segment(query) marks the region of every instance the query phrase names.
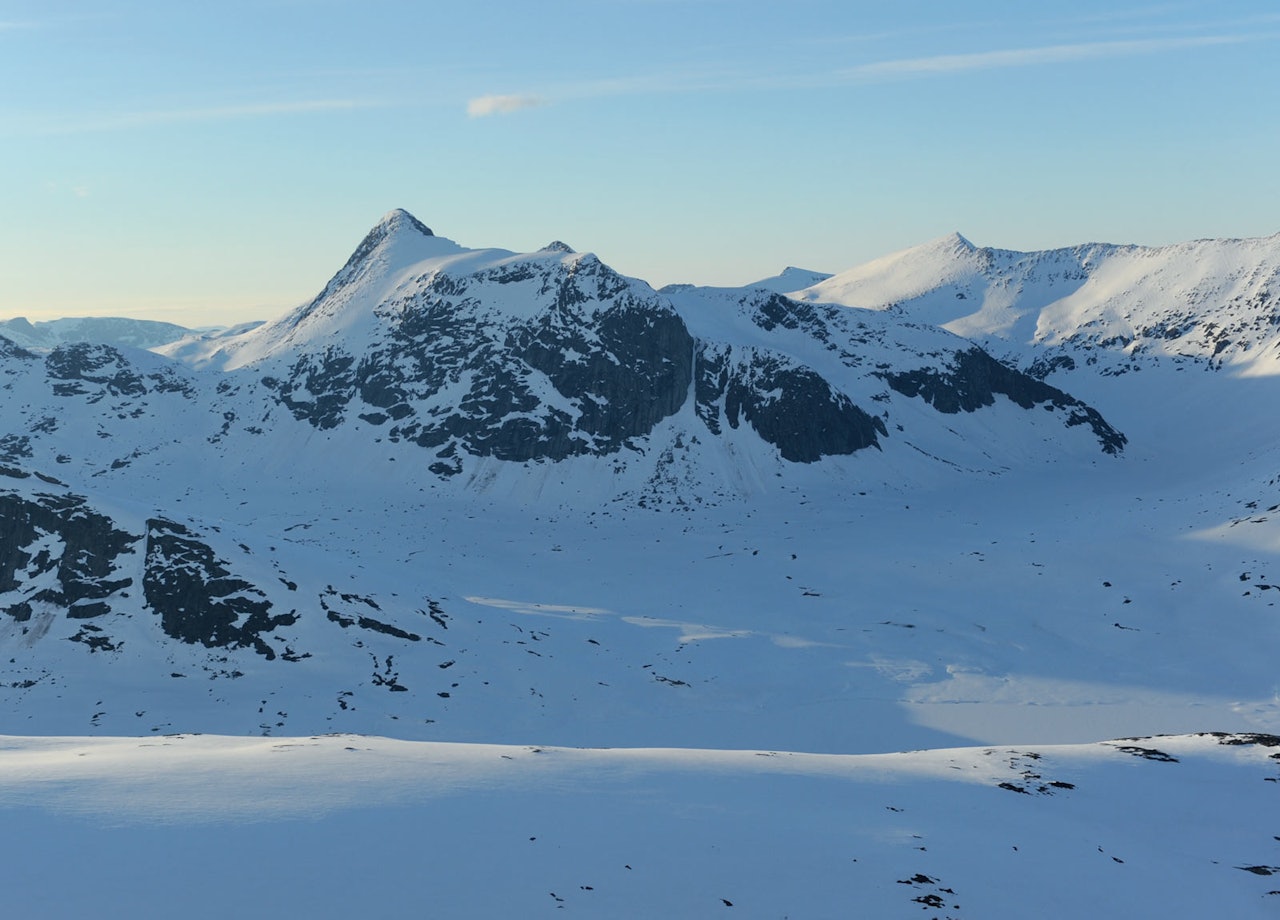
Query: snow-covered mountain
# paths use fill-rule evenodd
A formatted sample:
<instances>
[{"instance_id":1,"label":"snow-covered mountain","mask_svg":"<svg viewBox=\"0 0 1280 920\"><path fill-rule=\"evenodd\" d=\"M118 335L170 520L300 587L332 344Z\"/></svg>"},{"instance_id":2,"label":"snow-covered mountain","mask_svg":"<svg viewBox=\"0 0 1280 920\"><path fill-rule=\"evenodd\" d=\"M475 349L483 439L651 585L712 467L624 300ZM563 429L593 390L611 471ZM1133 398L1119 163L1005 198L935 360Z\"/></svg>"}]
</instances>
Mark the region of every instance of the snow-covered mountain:
<instances>
[{"instance_id":1,"label":"snow-covered mountain","mask_svg":"<svg viewBox=\"0 0 1280 920\"><path fill-rule=\"evenodd\" d=\"M1087 246L1067 255L984 252L955 237L781 294L816 275L795 270L746 288L651 287L559 242L532 253L464 248L399 210L377 224L315 299L275 321L142 350L99 340L32 347L0 339L0 733L0 781L0 803L41 802L20 821L28 846L48 807L130 820L240 820L257 806L279 819L333 809L320 841L376 824L402 844L409 825L475 828L475 841L438 853L429 876L449 913L577 909L593 916L705 916L708 911L840 915L856 892L881 916L1105 915L1109 905L1228 905L1235 916L1267 915L1280 864L1264 826L1280 720L1274 672L1279 437L1264 420L1274 399L1263 296L1267 241L1187 244L1186 254ZM462 890L483 849L529 872L486 901ZM1181 317L1180 337L1116 340L1090 310L1145 328L1160 309ZM296 898L324 860L306 846L277 856ZM411 890L371 870L350 891L406 908ZM1226 317L1259 335L1191 347ZM1180 842L1176 814L1208 789L1219 790ZM174 835L134 828L147 854L168 851ZM93 818L73 819L66 833L93 834ZM172 732L216 732L227 738L170 739ZM274 781L262 758L290 765ZM388 804L414 805L388 824Z\"/></svg>"},{"instance_id":2,"label":"snow-covered mountain","mask_svg":"<svg viewBox=\"0 0 1280 920\"><path fill-rule=\"evenodd\" d=\"M279 404L318 430L358 427L394 443L412 442L430 453L429 468L441 476L458 475L481 458L523 463L610 456L625 467L628 453L689 452L693 443L717 442L679 464L725 466L723 432L744 426L758 436L735 444L751 467L776 467L775 456L794 463L852 454L899 439L935 441L941 415L992 406L998 393L1020 407L1053 406L1063 423L1040 425L1040 413L1025 413L1000 440L1021 452L1034 440L1051 450L1085 450L1071 428L1085 420L1099 447L1112 454L1123 446L1123 436L1080 402L1000 366L969 343L934 329L888 317L801 305L753 286L744 300L690 289L663 295L558 242L532 254L466 249L436 235L404 211L394 211L374 228L317 298L288 316L221 343L198 361L263 380ZM957 443L950 452L968 454L969 446Z\"/></svg>"},{"instance_id":3,"label":"snow-covered mountain","mask_svg":"<svg viewBox=\"0 0 1280 920\"><path fill-rule=\"evenodd\" d=\"M798 299L899 312L922 322L935 323L995 350L999 355L1048 360L1040 369L1048 372L1080 358L1098 360L1100 351L1117 352L1139 363L1148 355L1228 366L1255 373L1271 373L1280 352L1280 322L1275 319L1280 289L1280 234L1260 239L1197 241L1156 248L1127 245L1088 244L1066 249L1025 253L976 246L957 233L871 262L793 292Z\"/></svg>"}]
</instances>

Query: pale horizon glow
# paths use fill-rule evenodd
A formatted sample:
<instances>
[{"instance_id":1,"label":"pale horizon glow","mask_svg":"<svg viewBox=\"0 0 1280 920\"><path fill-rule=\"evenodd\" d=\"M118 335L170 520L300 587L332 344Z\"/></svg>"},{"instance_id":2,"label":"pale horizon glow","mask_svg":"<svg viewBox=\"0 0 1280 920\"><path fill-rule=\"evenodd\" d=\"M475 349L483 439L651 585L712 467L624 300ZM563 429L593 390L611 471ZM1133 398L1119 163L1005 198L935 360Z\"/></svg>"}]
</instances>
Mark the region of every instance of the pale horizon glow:
<instances>
[{"instance_id":1,"label":"pale horizon glow","mask_svg":"<svg viewBox=\"0 0 1280 920\"><path fill-rule=\"evenodd\" d=\"M1267 117L1280 82L1273 67L1280 16L1265 0L1189 0L1173 3L1050 0L1037 6L994 0L928 10L857 0L621 2L559 1L547 7L494 0L482 15L462 7L431 8L398 0L359 5L347 0L232 0L214 7L108 0L87 13L61 0L10 0L0 15L0 79L13 88L0 108L0 252L0 318L118 315L204 326L273 318L314 297L383 213L400 206L461 246L534 250L557 238L649 283L744 284L792 266L834 273L957 230L980 245L1031 251L1098 241L1160 245L1203 237L1265 237L1279 230L1280 173L1272 164L1280 127Z\"/></svg>"}]
</instances>

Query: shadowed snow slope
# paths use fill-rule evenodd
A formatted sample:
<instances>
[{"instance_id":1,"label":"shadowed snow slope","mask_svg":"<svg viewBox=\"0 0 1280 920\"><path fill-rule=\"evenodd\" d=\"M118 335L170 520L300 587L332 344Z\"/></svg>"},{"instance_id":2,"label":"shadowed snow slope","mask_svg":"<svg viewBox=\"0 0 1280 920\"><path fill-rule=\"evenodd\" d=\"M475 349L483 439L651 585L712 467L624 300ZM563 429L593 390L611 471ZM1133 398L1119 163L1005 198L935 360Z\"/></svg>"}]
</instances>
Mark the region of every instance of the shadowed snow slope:
<instances>
[{"instance_id":1,"label":"shadowed snow slope","mask_svg":"<svg viewBox=\"0 0 1280 920\"><path fill-rule=\"evenodd\" d=\"M951 917L1212 916L1273 917L1278 860L1271 816L1280 737L1200 734L1070 746L973 748L886 755L834 756L767 751L607 750L416 743L352 736L263 739L175 736L150 739L0 738L0 809L9 839L22 841L0 868L10 909L22 915L94 913L109 890L114 909L133 914L180 899L188 917L347 916L372 902L385 912L417 912L425 904L438 916L707 917L727 910L750 917L918 916L924 910ZM69 837L95 858L78 861L72 882L37 889L25 883L62 858Z\"/></svg>"}]
</instances>

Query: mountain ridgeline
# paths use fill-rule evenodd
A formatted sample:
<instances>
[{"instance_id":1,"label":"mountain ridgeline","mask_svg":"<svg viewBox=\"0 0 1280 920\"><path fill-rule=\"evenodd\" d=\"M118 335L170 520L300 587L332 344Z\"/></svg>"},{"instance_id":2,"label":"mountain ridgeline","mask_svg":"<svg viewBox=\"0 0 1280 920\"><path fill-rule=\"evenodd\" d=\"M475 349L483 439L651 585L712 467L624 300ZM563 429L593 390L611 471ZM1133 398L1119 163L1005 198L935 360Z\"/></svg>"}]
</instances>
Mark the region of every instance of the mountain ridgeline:
<instances>
[{"instance_id":1,"label":"mountain ridgeline","mask_svg":"<svg viewBox=\"0 0 1280 920\"><path fill-rule=\"evenodd\" d=\"M1071 397L991 361L970 343L943 333L868 313L858 322L839 315L861 312L803 304L761 287L745 290L736 302L715 302L689 287L670 297L560 243L523 255L497 250L467 250L443 239L404 211L394 211L373 229L317 298L288 316L220 345L219 365L252 370L279 406L320 431L360 425L392 443L409 442L428 451L427 469L444 478L463 472L469 457L523 463L643 451L665 422L704 442L743 426L787 463L807 463L877 447L891 437L888 391L921 398L943 414L987 408L1002 394L1024 408L1044 403L1080 407ZM1086 422L1103 452L1120 451L1125 439L1096 412L1081 406L1064 424ZM872 338L877 356L858 346Z\"/></svg>"},{"instance_id":2,"label":"mountain ridgeline","mask_svg":"<svg viewBox=\"0 0 1280 920\"><path fill-rule=\"evenodd\" d=\"M1280 354L1280 235L1254 239L1208 239L1157 247L1093 243L1042 252L1022 252L978 246L954 234L828 277L790 294L797 299L888 311L938 325L974 341L1002 358L1041 376L1087 364L1110 374L1128 372L1154 357L1182 364L1202 364L1263 372Z\"/></svg>"}]
</instances>

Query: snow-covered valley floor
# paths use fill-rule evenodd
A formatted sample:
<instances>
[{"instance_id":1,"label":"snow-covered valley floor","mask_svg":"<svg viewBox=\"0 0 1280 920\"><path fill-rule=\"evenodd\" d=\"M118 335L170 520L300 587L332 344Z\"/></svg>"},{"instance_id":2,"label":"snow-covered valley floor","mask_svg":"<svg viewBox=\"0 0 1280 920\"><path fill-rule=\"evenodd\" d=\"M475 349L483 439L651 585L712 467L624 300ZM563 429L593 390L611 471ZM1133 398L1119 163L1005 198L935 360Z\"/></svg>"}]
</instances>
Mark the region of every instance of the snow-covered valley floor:
<instances>
[{"instance_id":1,"label":"snow-covered valley floor","mask_svg":"<svg viewBox=\"0 0 1280 920\"><path fill-rule=\"evenodd\" d=\"M0 737L0 812L9 842L0 876L12 916L351 916L371 913L420 916L749 917L1272 917L1280 895L1280 839L1276 838L1280 740L1270 736L1176 736L1099 744L966 748L888 755L818 755L768 751L560 748L419 742L342 735L273 739L178 735L148 739Z\"/></svg>"},{"instance_id":2,"label":"snow-covered valley floor","mask_svg":"<svg viewBox=\"0 0 1280 920\"><path fill-rule=\"evenodd\" d=\"M9 724L96 737L6 737L0 741L0 814L9 839L0 876L13 915L82 916L118 906L122 915L343 917L374 910L423 916L746 917L1271 917L1280 905L1280 771L1274 653L1278 619L1267 569L1272 524L1244 508L1252 468L1221 490L1189 493L1170 464L1144 478L1138 453L1124 467L1056 466L1051 489L1036 469L959 487L822 500L787 492L704 516L616 509L538 508L463 499L370 509L351 491L306 522L290 517L288 495L236 520L235 503L219 525L228 544L283 533L273 557L304 590L378 588L379 616L393 619L396 595L438 597L448 619L429 655L400 650L402 694L365 686L336 706L321 670L281 672L242 654L248 680L208 680L218 694L193 707L188 689L102 685L122 668L118 657L81 656L48 697L29 695ZM190 674L208 652L197 648L171 666ZM1103 739L1171 732L1179 736L1096 743ZM371 647L386 636L351 636Z\"/></svg>"}]
</instances>

